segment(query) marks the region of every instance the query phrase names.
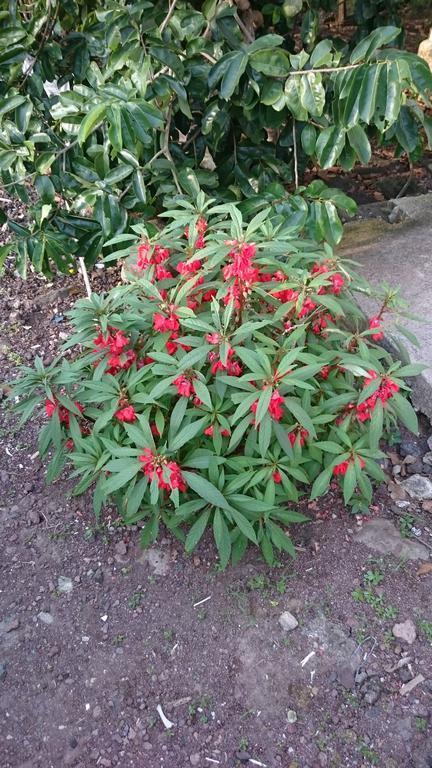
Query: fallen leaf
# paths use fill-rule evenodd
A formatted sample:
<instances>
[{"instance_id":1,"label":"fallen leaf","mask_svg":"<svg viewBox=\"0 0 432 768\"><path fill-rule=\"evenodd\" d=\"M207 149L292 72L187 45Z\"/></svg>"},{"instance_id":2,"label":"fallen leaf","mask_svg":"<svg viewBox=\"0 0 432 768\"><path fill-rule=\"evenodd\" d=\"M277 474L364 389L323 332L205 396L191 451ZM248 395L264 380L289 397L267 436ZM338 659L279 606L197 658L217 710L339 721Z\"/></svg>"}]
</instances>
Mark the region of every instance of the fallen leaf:
<instances>
[{"instance_id":1,"label":"fallen leaf","mask_svg":"<svg viewBox=\"0 0 432 768\"><path fill-rule=\"evenodd\" d=\"M432 573L432 563L430 562L425 562L420 565L417 571L417 576L422 576L427 574Z\"/></svg>"}]
</instances>

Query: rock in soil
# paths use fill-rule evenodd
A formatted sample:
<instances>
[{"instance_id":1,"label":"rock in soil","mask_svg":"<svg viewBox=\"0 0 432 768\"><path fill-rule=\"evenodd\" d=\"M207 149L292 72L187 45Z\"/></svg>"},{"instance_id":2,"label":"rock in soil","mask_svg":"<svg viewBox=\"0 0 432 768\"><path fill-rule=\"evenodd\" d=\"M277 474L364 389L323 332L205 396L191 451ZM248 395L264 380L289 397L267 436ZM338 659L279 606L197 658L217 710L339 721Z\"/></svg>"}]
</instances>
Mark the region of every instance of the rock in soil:
<instances>
[{"instance_id":1,"label":"rock in soil","mask_svg":"<svg viewBox=\"0 0 432 768\"><path fill-rule=\"evenodd\" d=\"M411 619L407 619L406 621L401 623L397 623L393 626L392 631L393 635L398 639L402 640L410 645L415 642L417 635L416 629L415 625Z\"/></svg>"},{"instance_id":2,"label":"rock in soil","mask_svg":"<svg viewBox=\"0 0 432 768\"><path fill-rule=\"evenodd\" d=\"M418 500L425 500L432 499L432 481L422 475L414 474L401 483L411 498Z\"/></svg>"},{"instance_id":3,"label":"rock in soil","mask_svg":"<svg viewBox=\"0 0 432 768\"><path fill-rule=\"evenodd\" d=\"M7 673L6 665L2 663L0 663L0 682L2 682L6 679Z\"/></svg>"},{"instance_id":4,"label":"rock in soil","mask_svg":"<svg viewBox=\"0 0 432 768\"><path fill-rule=\"evenodd\" d=\"M53 617L50 613L46 612L40 612L37 616L37 617L41 622L45 624L50 625L54 622L54 618Z\"/></svg>"},{"instance_id":5,"label":"rock in soil","mask_svg":"<svg viewBox=\"0 0 432 768\"><path fill-rule=\"evenodd\" d=\"M298 622L296 618L289 611L285 611L280 615L279 619L279 623L282 628L286 631L291 631L298 626Z\"/></svg>"},{"instance_id":6,"label":"rock in soil","mask_svg":"<svg viewBox=\"0 0 432 768\"><path fill-rule=\"evenodd\" d=\"M392 554L399 558L429 560L428 549L418 542L404 538L390 520L381 518L375 518L366 523L360 531L356 534L355 540L364 544L370 548L383 554Z\"/></svg>"}]
</instances>

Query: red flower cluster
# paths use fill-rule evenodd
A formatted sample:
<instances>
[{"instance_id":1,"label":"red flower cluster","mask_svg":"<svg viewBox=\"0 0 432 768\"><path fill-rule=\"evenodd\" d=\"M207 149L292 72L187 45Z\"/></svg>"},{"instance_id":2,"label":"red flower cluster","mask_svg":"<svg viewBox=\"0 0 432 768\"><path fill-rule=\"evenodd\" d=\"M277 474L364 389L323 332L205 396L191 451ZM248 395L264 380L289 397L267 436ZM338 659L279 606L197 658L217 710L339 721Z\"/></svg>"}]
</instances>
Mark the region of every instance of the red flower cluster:
<instances>
[{"instance_id":1,"label":"red flower cluster","mask_svg":"<svg viewBox=\"0 0 432 768\"><path fill-rule=\"evenodd\" d=\"M188 398L195 393L193 382L193 378L197 378L193 375L192 378L188 377L184 374L180 374L173 382L173 383L176 388L179 395Z\"/></svg>"},{"instance_id":2,"label":"red flower cluster","mask_svg":"<svg viewBox=\"0 0 432 768\"><path fill-rule=\"evenodd\" d=\"M213 376L219 371L226 371L229 375L237 377L242 375L243 369L237 360L232 360L235 355L235 350L229 345L228 350L227 359L224 365L219 355L216 351L211 351L208 356L208 360L213 364L211 369ZM212 344L220 344L222 340L217 333L213 333L206 336L206 340Z\"/></svg>"},{"instance_id":3,"label":"red flower cluster","mask_svg":"<svg viewBox=\"0 0 432 768\"><path fill-rule=\"evenodd\" d=\"M204 434L211 437L214 433L214 425L211 425L205 429L204 430ZM219 426L220 432L220 434L225 437L230 437L231 433L228 429L224 429L220 427Z\"/></svg>"},{"instance_id":4,"label":"red flower cluster","mask_svg":"<svg viewBox=\"0 0 432 768\"><path fill-rule=\"evenodd\" d=\"M278 471L274 471L272 474L273 481L277 484L280 484L282 481L282 476L280 472Z\"/></svg>"},{"instance_id":5,"label":"red flower cluster","mask_svg":"<svg viewBox=\"0 0 432 768\"><path fill-rule=\"evenodd\" d=\"M331 284L331 292L336 295L340 294L341 291L345 284L345 281L341 273L337 272L329 276L329 280ZM333 266L332 263L327 260L327 261L320 263L315 263L313 266L311 271L312 275L325 274L332 270ZM326 292L325 286L321 286L317 293L321 295Z\"/></svg>"},{"instance_id":6,"label":"red flower cluster","mask_svg":"<svg viewBox=\"0 0 432 768\"><path fill-rule=\"evenodd\" d=\"M159 265L168 259L170 255L170 250L159 245L152 246L148 243L144 242L139 245L138 250L136 266L140 269L143 270L152 265ZM168 276L172 277L171 272Z\"/></svg>"},{"instance_id":7,"label":"red flower cluster","mask_svg":"<svg viewBox=\"0 0 432 768\"><path fill-rule=\"evenodd\" d=\"M69 427L70 419L70 411L66 407L61 405L57 402L46 398L45 405L45 410L48 417L51 419L57 409L60 423L64 423L66 427ZM79 409L80 413L83 413L84 408L78 401L74 401L75 406Z\"/></svg>"},{"instance_id":8,"label":"red flower cluster","mask_svg":"<svg viewBox=\"0 0 432 768\"><path fill-rule=\"evenodd\" d=\"M375 316L369 319L369 327L371 330L382 327L381 326L381 320L379 316ZM375 341L381 341L384 337L384 333L381 331L379 331L373 334L372 334L371 338Z\"/></svg>"},{"instance_id":9,"label":"red flower cluster","mask_svg":"<svg viewBox=\"0 0 432 768\"><path fill-rule=\"evenodd\" d=\"M142 455L139 458L143 465L143 473L152 481L155 476L157 477L158 487L164 490L169 491L177 489L181 492L185 492L187 487L182 475L180 466L175 461L170 461L165 457L159 454L155 454L150 448L145 448Z\"/></svg>"},{"instance_id":10,"label":"red flower cluster","mask_svg":"<svg viewBox=\"0 0 432 768\"><path fill-rule=\"evenodd\" d=\"M296 428L288 434L288 439L293 447L297 440L301 448L305 445L305 441L309 434L308 430L301 428Z\"/></svg>"},{"instance_id":11,"label":"red flower cluster","mask_svg":"<svg viewBox=\"0 0 432 768\"><path fill-rule=\"evenodd\" d=\"M206 220L201 216L196 223L196 231L198 235L197 239L195 241L194 245L196 249L201 249L205 247L205 241L204 236L207 230L208 225ZM189 238L189 227L185 227L184 234L186 238Z\"/></svg>"},{"instance_id":12,"label":"red flower cluster","mask_svg":"<svg viewBox=\"0 0 432 768\"><path fill-rule=\"evenodd\" d=\"M126 405L121 408L115 412L115 416L120 422L131 423L137 419L136 414L133 405Z\"/></svg>"},{"instance_id":13,"label":"red flower cluster","mask_svg":"<svg viewBox=\"0 0 432 768\"><path fill-rule=\"evenodd\" d=\"M179 319L174 310L174 306L170 306L165 315L160 313L155 313L153 316L153 327L155 331L160 332L164 332L177 331L180 326Z\"/></svg>"},{"instance_id":14,"label":"red flower cluster","mask_svg":"<svg viewBox=\"0 0 432 768\"><path fill-rule=\"evenodd\" d=\"M273 390L268 408L269 415L275 420L278 421L283 417L283 411L282 406L284 402L284 398L281 396L277 390ZM258 400L251 405L251 409L252 413L256 414L257 409L258 405Z\"/></svg>"},{"instance_id":15,"label":"red flower cluster","mask_svg":"<svg viewBox=\"0 0 432 768\"><path fill-rule=\"evenodd\" d=\"M95 348L94 352L100 352L107 349L109 352L107 373L114 375L121 370L127 370L136 359L136 354L134 350L130 349L125 352L125 348L130 344L130 339L126 337L123 331L114 328L110 328L106 339L101 332L93 341Z\"/></svg>"},{"instance_id":16,"label":"red flower cluster","mask_svg":"<svg viewBox=\"0 0 432 768\"><path fill-rule=\"evenodd\" d=\"M250 293L252 284L259 280L259 270L252 266L252 261L256 254L256 246L252 243L240 243L236 240L231 241L225 241L227 245L233 246L233 248L228 254L229 263L222 270L224 279L227 280L234 278L234 283L229 287L228 291L223 300L227 305L233 298L236 308L240 308Z\"/></svg>"},{"instance_id":17,"label":"red flower cluster","mask_svg":"<svg viewBox=\"0 0 432 768\"><path fill-rule=\"evenodd\" d=\"M382 381L378 389L365 401L356 406L356 412L357 418L360 422L364 422L371 418L374 409L378 400L381 400L383 406L393 395L393 394L399 391L399 385L388 377L383 377ZM369 377L365 379L363 388L367 387L370 383L378 378L378 374L373 370L368 371Z\"/></svg>"},{"instance_id":18,"label":"red flower cluster","mask_svg":"<svg viewBox=\"0 0 432 768\"><path fill-rule=\"evenodd\" d=\"M354 465L354 458L350 459L342 462L336 465L333 469L333 475L338 476L338 475L342 476L345 475L350 465ZM364 460L360 457L358 457L359 464L361 469L363 469L365 465Z\"/></svg>"}]
</instances>

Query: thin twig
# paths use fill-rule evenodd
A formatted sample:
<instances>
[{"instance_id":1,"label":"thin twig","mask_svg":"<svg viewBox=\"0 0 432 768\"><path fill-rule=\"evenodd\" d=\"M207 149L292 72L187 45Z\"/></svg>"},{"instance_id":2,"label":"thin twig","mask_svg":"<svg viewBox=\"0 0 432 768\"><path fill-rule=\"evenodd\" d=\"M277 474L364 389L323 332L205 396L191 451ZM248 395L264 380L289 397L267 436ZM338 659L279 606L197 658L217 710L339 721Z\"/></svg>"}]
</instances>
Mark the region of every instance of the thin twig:
<instances>
[{"instance_id":1,"label":"thin twig","mask_svg":"<svg viewBox=\"0 0 432 768\"><path fill-rule=\"evenodd\" d=\"M296 121L294 118L293 123L293 140L294 162L294 174L295 188L297 191L299 186L298 167L298 159L297 146L296 125Z\"/></svg>"},{"instance_id":2,"label":"thin twig","mask_svg":"<svg viewBox=\"0 0 432 768\"><path fill-rule=\"evenodd\" d=\"M59 5L58 4L55 10L54 16L52 20L48 19L47 24L45 28L43 33L41 42L35 55L33 59L24 73L24 78L20 85L21 90L23 88L28 78L33 70L35 65L38 60L41 53L46 43L51 36L55 26L59 9ZM49 1L48 4L49 10L51 10L51 4Z\"/></svg>"},{"instance_id":3,"label":"thin twig","mask_svg":"<svg viewBox=\"0 0 432 768\"><path fill-rule=\"evenodd\" d=\"M171 124L172 110L171 106L169 107L167 118L167 122L165 130L164 140L163 147L163 153L168 160L171 165L171 170L173 177L175 185L179 194L181 194L182 190L178 180L174 162L169 148L169 133Z\"/></svg>"},{"instance_id":4,"label":"thin twig","mask_svg":"<svg viewBox=\"0 0 432 768\"><path fill-rule=\"evenodd\" d=\"M170 20L173 13L174 12L177 1L178 0L173 0L166 16L159 29L160 34L162 35L162 34Z\"/></svg>"},{"instance_id":5,"label":"thin twig","mask_svg":"<svg viewBox=\"0 0 432 768\"><path fill-rule=\"evenodd\" d=\"M234 13L234 18L244 35L247 41L252 43L255 39L243 22L240 18L237 12Z\"/></svg>"}]
</instances>

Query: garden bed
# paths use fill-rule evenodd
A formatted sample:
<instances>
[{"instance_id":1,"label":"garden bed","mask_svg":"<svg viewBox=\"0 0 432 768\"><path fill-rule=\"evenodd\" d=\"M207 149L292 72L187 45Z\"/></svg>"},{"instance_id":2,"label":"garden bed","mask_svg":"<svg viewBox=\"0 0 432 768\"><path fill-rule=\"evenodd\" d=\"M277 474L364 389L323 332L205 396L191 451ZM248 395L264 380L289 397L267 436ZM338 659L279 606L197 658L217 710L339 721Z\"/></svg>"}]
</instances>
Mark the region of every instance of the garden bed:
<instances>
[{"instance_id":1,"label":"garden bed","mask_svg":"<svg viewBox=\"0 0 432 768\"><path fill-rule=\"evenodd\" d=\"M2 460L0 510L4 534L0 603L0 689L3 768L59 766L219 766L253 765L306 767L375 765L426 768L432 755L428 726L432 706L430 580L424 561L374 552L356 539L357 529L368 524L347 514L336 489L317 503L301 505L312 520L292 530L298 560L282 557L277 568L269 569L254 549L241 564L222 573L216 569L216 550L208 537L190 558L168 534L145 555L139 548L139 529L125 529L109 514L98 532L86 497L66 499L72 484L61 479L47 489L43 469L35 453L38 424L33 421L19 434L9 404L3 402L0 447ZM68 327L64 314L83 287L73 278L57 281L50 291L34 276L24 284L9 276L2 281L1 369L4 379L15 376L17 364L40 354L45 361L53 356ZM392 448L394 470L388 461L389 485L378 488L370 515L392 521L407 534L414 525L429 544L430 504L411 501L397 481L410 466L397 457L398 446ZM412 646L392 636L392 625L408 619L415 624L417 637ZM427 473L420 456L428 449L424 441L404 442L401 454L418 455L420 471ZM300 625L288 633L278 623L284 611L293 613ZM407 694L401 686L420 675L426 678ZM166 731L156 709L159 704L174 726ZM430 550L417 544L426 559Z\"/></svg>"}]
</instances>

